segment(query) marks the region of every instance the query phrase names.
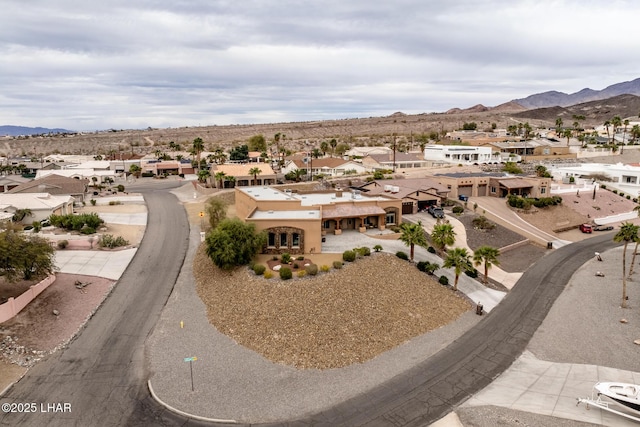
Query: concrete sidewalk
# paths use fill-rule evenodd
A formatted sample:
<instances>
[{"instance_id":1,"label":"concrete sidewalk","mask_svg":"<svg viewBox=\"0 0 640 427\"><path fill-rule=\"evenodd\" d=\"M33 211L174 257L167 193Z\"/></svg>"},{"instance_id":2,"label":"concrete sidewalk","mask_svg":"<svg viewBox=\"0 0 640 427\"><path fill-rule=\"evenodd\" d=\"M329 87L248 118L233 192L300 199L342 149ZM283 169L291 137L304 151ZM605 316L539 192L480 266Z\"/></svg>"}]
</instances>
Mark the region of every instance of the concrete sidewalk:
<instances>
[{"instance_id":1,"label":"concrete sidewalk","mask_svg":"<svg viewBox=\"0 0 640 427\"><path fill-rule=\"evenodd\" d=\"M119 279L127 267L137 250L134 248L117 251L84 250L74 250L56 251L55 264L61 273L76 274L103 277L115 280Z\"/></svg>"}]
</instances>

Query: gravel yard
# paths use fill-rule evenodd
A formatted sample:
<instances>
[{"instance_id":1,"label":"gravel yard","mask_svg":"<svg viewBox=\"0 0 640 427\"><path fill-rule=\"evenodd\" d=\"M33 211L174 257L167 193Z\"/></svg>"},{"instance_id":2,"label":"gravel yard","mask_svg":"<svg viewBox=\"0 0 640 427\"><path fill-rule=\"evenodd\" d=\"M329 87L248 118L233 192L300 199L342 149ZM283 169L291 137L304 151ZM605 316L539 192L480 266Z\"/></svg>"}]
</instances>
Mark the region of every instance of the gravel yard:
<instances>
[{"instance_id":1,"label":"gravel yard","mask_svg":"<svg viewBox=\"0 0 640 427\"><path fill-rule=\"evenodd\" d=\"M526 238L519 234L506 228L494 223L497 226L491 230L481 230L474 228L472 221L481 215L468 212L456 217L464 226L467 234L467 243L470 248L474 250L481 246L486 245L498 248L502 248L506 246L526 240Z\"/></svg>"},{"instance_id":2,"label":"gravel yard","mask_svg":"<svg viewBox=\"0 0 640 427\"><path fill-rule=\"evenodd\" d=\"M342 269L320 274L316 277L295 278L284 282L276 276L270 280L257 276L247 268L239 268L232 272L224 272L215 267L200 247L194 261L194 273L198 294L206 305L210 323L240 344L257 352L272 361L302 368L326 369L343 367L368 360L412 338L450 323L473 307L463 295L454 293L408 263L388 254L378 253L347 265Z\"/></svg>"}]
</instances>

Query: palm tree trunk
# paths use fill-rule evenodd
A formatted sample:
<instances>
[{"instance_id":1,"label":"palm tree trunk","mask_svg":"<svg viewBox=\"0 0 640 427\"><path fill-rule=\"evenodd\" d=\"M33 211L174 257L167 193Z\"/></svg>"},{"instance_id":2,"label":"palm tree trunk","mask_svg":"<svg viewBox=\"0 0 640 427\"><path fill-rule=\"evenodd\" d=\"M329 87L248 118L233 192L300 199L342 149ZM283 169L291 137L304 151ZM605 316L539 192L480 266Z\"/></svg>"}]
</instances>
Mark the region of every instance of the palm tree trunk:
<instances>
[{"instance_id":1,"label":"palm tree trunk","mask_svg":"<svg viewBox=\"0 0 640 427\"><path fill-rule=\"evenodd\" d=\"M411 244L410 247L410 259L412 263L414 260L414 244Z\"/></svg>"},{"instance_id":2,"label":"palm tree trunk","mask_svg":"<svg viewBox=\"0 0 640 427\"><path fill-rule=\"evenodd\" d=\"M488 265L486 261L485 260L484 267L484 283L485 285L488 284Z\"/></svg>"},{"instance_id":3,"label":"palm tree trunk","mask_svg":"<svg viewBox=\"0 0 640 427\"><path fill-rule=\"evenodd\" d=\"M622 264L623 268L622 285L623 285L622 292L622 300L621 307L623 308L627 308L626 297L626 285L627 287L626 278L626 256L627 244L628 244L625 240L624 250L623 248Z\"/></svg>"},{"instance_id":4,"label":"palm tree trunk","mask_svg":"<svg viewBox=\"0 0 640 427\"><path fill-rule=\"evenodd\" d=\"M459 274L457 274L455 275L454 284L454 291L457 291L458 290L457 286L458 284Z\"/></svg>"},{"instance_id":5,"label":"palm tree trunk","mask_svg":"<svg viewBox=\"0 0 640 427\"><path fill-rule=\"evenodd\" d=\"M628 276L630 279L630 277L633 273L636 256L636 255L640 241L636 241L635 247L633 253L632 260Z\"/></svg>"}]
</instances>

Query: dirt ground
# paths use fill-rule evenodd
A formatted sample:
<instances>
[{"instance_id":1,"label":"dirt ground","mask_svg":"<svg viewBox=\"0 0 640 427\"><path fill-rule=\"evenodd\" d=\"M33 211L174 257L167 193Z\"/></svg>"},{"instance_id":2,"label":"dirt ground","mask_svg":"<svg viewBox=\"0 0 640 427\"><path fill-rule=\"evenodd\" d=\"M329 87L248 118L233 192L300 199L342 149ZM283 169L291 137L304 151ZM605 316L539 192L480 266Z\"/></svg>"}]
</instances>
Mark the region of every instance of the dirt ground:
<instances>
[{"instance_id":1,"label":"dirt ground","mask_svg":"<svg viewBox=\"0 0 640 427\"><path fill-rule=\"evenodd\" d=\"M272 361L302 368L324 369L341 367L365 361L414 337L448 324L470 309L471 305L465 296L437 283L434 277L421 272L407 262L389 254L376 253L347 264L341 269L306 277L283 281L276 274L271 280L257 275L244 266L230 272L221 271L209 260L201 247L193 263L198 293L207 307L209 320L217 329Z\"/></svg>"}]
</instances>

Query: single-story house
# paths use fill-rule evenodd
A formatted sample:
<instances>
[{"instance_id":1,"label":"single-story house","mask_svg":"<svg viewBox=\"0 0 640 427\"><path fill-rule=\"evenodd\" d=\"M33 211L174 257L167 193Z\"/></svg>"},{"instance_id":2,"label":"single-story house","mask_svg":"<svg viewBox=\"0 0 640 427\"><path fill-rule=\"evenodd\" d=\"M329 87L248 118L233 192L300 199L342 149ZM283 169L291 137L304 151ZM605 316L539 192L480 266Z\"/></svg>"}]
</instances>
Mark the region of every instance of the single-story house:
<instances>
[{"instance_id":1,"label":"single-story house","mask_svg":"<svg viewBox=\"0 0 640 427\"><path fill-rule=\"evenodd\" d=\"M112 180L115 179L116 175L115 171L109 170L101 170L87 169L71 168L73 169L49 170L45 170L41 169L37 171L35 178L36 179L42 178L51 175L63 176L76 179L87 179L91 183L95 182L98 183L102 183L106 182L108 178Z\"/></svg>"},{"instance_id":2,"label":"single-story house","mask_svg":"<svg viewBox=\"0 0 640 427\"><path fill-rule=\"evenodd\" d=\"M29 223L35 221L40 221L48 218L51 214L62 215L73 213L74 198L69 195L53 195L46 193L28 193L12 194L2 193L0 196L0 211L13 214L18 210L23 210L27 209L31 211L31 216L23 220L23 223Z\"/></svg>"},{"instance_id":3,"label":"single-story house","mask_svg":"<svg viewBox=\"0 0 640 427\"><path fill-rule=\"evenodd\" d=\"M402 204L402 214L412 214L425 209L429 206L441 203L442 199L447 198L450 191L447 187L430 178L417 178L409 179L375 180L364 184L358 187L364 195L383 195L400 200Z\"/></svg>"},{"instance_id":4,"label":"single-story house","mask_svg":"<svg viewBox=\"0 0 640 427\"><path fill-rule=\"evenodd\" d=\"M152 173L155 175L170 175L191 174L195 173L191 161L187 159L176 160L141 159L140 164L142 173Z\"/></svg>"},{"instance_id":5,"label":"single-story house","mask_svg":"<svg viewBox=\"0 0 640 427\"><path fill-rule=\"evenodd\" d=\"M459 196L478 197L490 196L495 197L505 197L509 194L521 195L531 197L550 197L551 179L530 176L524 177L512 176L499 172L494 173L447 173L434 175L432 178L449 189L450 193L449 197L457 199Z\"/></svg>"},{"instance_id":6,"label":"single-story house","mask_svg":"<svg viewBox=\"0 0 640 427\"><path fill-rule=\"evenodd\" d=\"M395 165L395 169L418 168L430 166L430 161L425 160L424 156L421 152L416 153L410 152L409 153L399 152L395 152L395 160L393 150L385 154L369 154L362 159L362 163L368 170L384 169L393 170Z\"/></svg>"},{"instance_id":7,"label":"single-story house","mask_svg":"<svg viewBox=\"0 0 640 427\"><path fill-rule=\"evenodd\" d=\"M10 194L29 193L48 193L54 195L71 195L78 202L84 202L89 182L87 179L77 179L55 174L51 174L46 176L21 184L9 191Z\"/></svg>"},{"instance_id":8,"label":"single-story house","mask_svg":"<svg viewBox=\"0 0 640 427\"><path fill-rule=\"evenodd\" d=\"M333 157L328 157L315 159L310 156L306 157L295 156L285 161L285 165L282 169L282 173L286 174L296 170L303 170L305 174L309 174L309 168L313 176L321 174L335 177L353 174L360 174L365 173L369 170L363 164L350 160L346 160L342 158Z\"/></svg>"},{"instance_id":9,"label":"single-story house","mask_svg":"<svg viewBox=\"0 0 640 427\"><path fill-rule=\"evenodd\" d=\"M236 186L245 186L254 185L254 176L249 171L255 167L261 171L256 177L257 185L270 185L276 183L276 174L268 163L246 163L244 164L227 164L217 165L213 164L210 170L211 180L217 188L220 184L219 180L215 177L218 173L223 173L224 177L222 181L223 188L232 188ZM229 180L232 176L234 180Z\"/></svg>"},{"instance_id":10,"label":"single-story house","mask_svg":"<svg viewBox=\"0 0 640 427\"><path fill-rule=\"evenodd\" d=\"M432 163L474 164L482 164L500 162L500 156L494 153L495 150L490 147L469 146L457 145L445 145L431 144L424 147L424 159Z\"/></svg>"},{"instance_id":11,"label":"single-story house","mask_svg":"<svg viewBox=\"0 0 640 427\"><path fill-rule=\"evenodd\" d=\"M236 215L245 222L255 224L257 231L266 231L268 238L262 253L286 253L297 254L322 252L322 235L329 233L339 235L345 230L353 229L364 233L369 227L384 230L387 226L400 224L402 220L401 200L385 195L368 196L357 190L347 191L338 190L325 192L299 193L278 190L268 186L235 187Z\"/></svg>"}]
</instances>

